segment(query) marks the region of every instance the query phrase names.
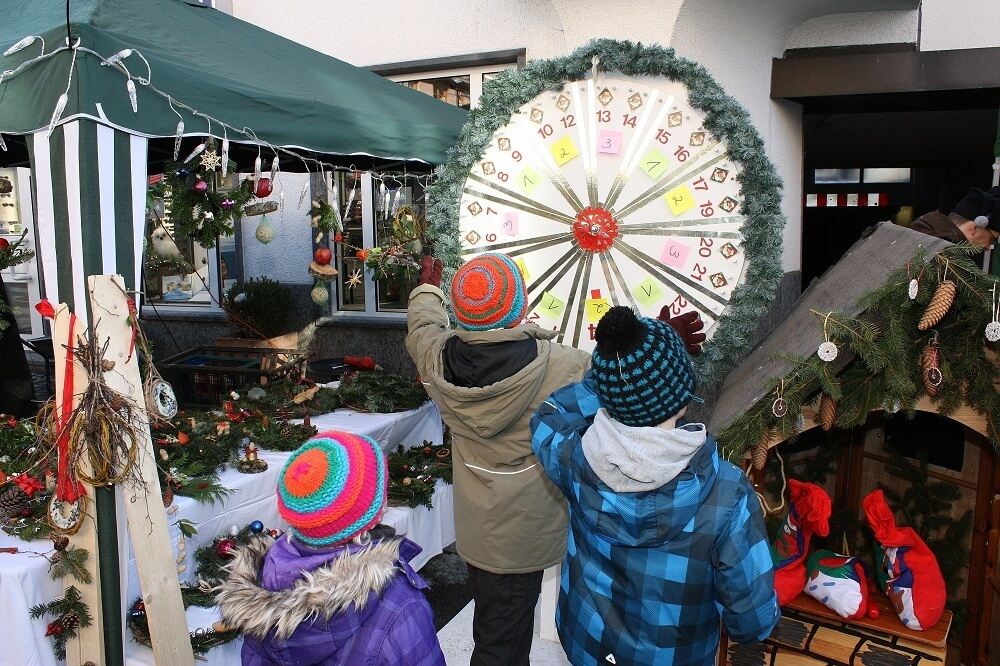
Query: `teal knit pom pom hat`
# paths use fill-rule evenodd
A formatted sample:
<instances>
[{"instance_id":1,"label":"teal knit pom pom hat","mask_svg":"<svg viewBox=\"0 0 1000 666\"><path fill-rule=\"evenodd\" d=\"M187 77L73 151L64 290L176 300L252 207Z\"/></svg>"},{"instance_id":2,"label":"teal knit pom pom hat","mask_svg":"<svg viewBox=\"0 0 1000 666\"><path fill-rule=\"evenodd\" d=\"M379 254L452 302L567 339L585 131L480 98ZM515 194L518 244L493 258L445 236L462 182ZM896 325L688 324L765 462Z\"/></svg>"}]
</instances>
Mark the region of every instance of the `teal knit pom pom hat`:
<instances>
[{"instance_id":1,"label":"teal knit pom pom hat","mask_svg":"<svg viewBox=\"0 0 1000 666\"><path fill-rule=\"evenodd\" d=\"M600 401L613 419L626 425L635 427L659 425L677 414L694 398L695 378L690 358L681 337L666 323L655 319L639 318L629 307L617 306L610 309L599 322L595 332L596 346L592 356L592 371Z\"/></svg>"}]
</instances>

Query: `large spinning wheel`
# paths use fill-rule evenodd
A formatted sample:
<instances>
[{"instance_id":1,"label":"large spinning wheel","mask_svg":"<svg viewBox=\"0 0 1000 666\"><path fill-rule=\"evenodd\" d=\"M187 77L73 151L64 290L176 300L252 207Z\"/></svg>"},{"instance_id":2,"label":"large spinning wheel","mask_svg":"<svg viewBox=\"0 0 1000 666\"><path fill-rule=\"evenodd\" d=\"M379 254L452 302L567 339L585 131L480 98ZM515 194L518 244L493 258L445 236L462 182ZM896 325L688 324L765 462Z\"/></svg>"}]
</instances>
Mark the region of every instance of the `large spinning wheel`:
<instances>
[{"instance_id":1,"label":"large spinning wheel","mask_svg":"<svg viewBox=\"0 0 1000 666\"><path fill-rule=\"evenodd\" d=\"M766 292L773 286L775 270L751 271L754 262L775 263L780 217L760 215L765 206L751 201L762 189L745 187L746 140L737 151L745 160L734 159L727 139L711 109L699 108L682 77L628 75L627 65L606 73L587 67L582 75L529 98L508 119L501 120L475 159L462 166L458 227L459 255L463 261L486 252L503 252L515 260L524 274L529 293L528 320L559 332L559 342L592 350L596 324L611 305L628 305L647 316L657 316L664 305L674 314L696 309L705 322L708 336L720 336L748 277ZM744 335L761 313L770 294L759 295L730 334ZM732 103L758 149L762 147L743 110ZM751 221L768 227L748 242ZM767 159L760 154L775 193L778 185ZM661 50L671 67L686 63ZM566 59L589 57L587 50L602 51L599 44ZM763 242L762 232L770 232L771 242ZM602 67L614 57L602 56ZM700 70L695 74L715 84ZM604 42L604 51L618 43ZM758 219L750 220L748 207Z\"/></svg>"}]
</instances>

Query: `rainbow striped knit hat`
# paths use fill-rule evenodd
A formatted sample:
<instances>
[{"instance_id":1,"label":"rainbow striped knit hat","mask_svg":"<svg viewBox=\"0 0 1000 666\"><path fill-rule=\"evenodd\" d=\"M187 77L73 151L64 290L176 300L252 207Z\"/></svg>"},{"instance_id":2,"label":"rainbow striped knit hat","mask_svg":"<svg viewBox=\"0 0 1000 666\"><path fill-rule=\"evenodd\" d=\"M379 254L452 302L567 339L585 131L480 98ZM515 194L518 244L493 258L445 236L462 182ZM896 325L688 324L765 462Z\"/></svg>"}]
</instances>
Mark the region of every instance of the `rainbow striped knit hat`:
<instances>
[{"instance_id":1,"label":"rainbow striped knit hat","mask_svg":"<svg viewBox=\"0 0 1000 666\"><path fill-rule=\"evenodd\" d=\"M497 253L487 253L474 258L458 269L451 283L451 301L458 325L468 330L484 330L515 327L524 319L527 308L527 295L522 274L515 262L505 255Z\"/></svg>"},{"instance_id":2,"label":"rainbow striped knit hat","mask_svg":"<svg viewBox=\"0 0 1000 666\"><path fill-rule=\"evenodd\" d=\"M279 515L288 523L295 538L310 546L325 547L345 542L377 525L386 502L388 477L384 455L378 443L367 437L336 431L329 431L317 435L305 443L290 456L279 474L277 493Z\"/></svg>"}]
</instances>

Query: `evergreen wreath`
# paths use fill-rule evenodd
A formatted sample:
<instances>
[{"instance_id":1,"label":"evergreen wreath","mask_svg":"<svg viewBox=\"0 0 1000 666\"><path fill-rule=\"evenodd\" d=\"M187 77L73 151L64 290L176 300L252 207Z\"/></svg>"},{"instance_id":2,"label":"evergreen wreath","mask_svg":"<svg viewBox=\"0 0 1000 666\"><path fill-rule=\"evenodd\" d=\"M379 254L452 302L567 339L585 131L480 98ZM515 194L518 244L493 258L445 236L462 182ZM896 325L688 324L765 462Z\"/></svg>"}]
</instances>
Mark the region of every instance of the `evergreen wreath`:
<instances>
[{"instance_id":1,"label":"evergreen wreath","mask_svg":"<svg viewBox=\"0 0 1000 666\"><path fill-rule=\"evenodd\" d=\"M925 395L933 400L942 416L950 416L964 403L987 418L988 435L996 451L1000 449L1000 377L999 344L987 342L983 333L992 316L989 294L998 281L973 264L968 257L982 250L967 244L957 244L928 257L920 250L908 264L928 274L915 300L908 298L909 274L905 265L890 274L885 284L866 293L858 302L860 317L831 313L828 317L830 337L852 360L840 374L817 356L787 358L796 368L785 376L766 379L770 392L717 434L722 453L731 460L738 460L768 433L776 434L780 442L798 435L797 415L824 392L837 402L835 425L843 429L862 425L873 410L914 412L916 403ZM918 325L947 271L947 278L957 286L954 302L932 330L919 330ZM920 356L932 339L938 340L942 383L928 395ZM777 388L788 405L785 415L777 418L771 410Z\"/></svg>"},{"instance_id":2,"label":"evergreen wreath","mask_svg":"<svg viewBox=\"0 0 1000 666\"><path fill-rule=\"evenodd\" d=\"M185 163L171 162L165 163L162 177L152 188L152 195L170 202L170 219L173 225L175 238L191 238L207 249L213 247L218 236L231 236L234 232L233 220L254 197L250 180L229 191L219 192L216 188L215 169L219 166L212 161L205 162L205 154L214 155L214 147L211 143L205 152ZM230 171L235 170L235 164L230 162ZM198 186L200 182L204 182L204 189Z\"/></svg>"},{"instance_id":3,"label":"evergreen wreath","mask_svg":"<svg viewBox=\"0 0 1000 666\"><path fill-rule=\"evenodd\" d=\"M433 239L435 255L445 262L444 293L448 295L451 276L460 265L459 207L463 186L473 165L479 160L494 133L508 122L515 111L545 90L558 91L568 82L581 79L591 71L593 56L598 56L600 70L632 76L662 76L685 84L691 105L705 114L704 127L727 144L730 157L743 170L740 179L744 204L743 246L748 258L745 282L733 293L728 310L718 321L718 330L693 363L700 382L712 383L730 369L744 353L761 316L772 299L783 272L781 264L781 233L785 222L780 209L782 183L766 153L763 141L753 126L748 112L719 86L703 66L677 56L672 48L608 39L593 40L567 57L530 61L524 68L504 70L484 85L478 108L473 108L455 146L449 151L447 163L439 170L439 178L427 189L429 228L428 235Z\"/></svg>"}]
</instances>

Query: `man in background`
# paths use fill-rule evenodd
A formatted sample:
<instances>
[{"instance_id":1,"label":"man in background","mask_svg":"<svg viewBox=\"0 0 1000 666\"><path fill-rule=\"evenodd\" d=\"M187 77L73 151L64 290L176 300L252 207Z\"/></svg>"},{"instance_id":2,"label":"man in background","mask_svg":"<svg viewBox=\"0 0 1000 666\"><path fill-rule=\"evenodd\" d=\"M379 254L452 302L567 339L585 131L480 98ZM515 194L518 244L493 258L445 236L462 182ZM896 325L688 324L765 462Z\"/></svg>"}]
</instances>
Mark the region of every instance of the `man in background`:
<instances>
[{"instance_id":1,"label":"man in background","mask_svg":"<svg viewBox=\"0 0 1000 666\"><path fill-rule=\"evenodd\" d=\"M1000 233L1000 187L994 187L985 191L974 187L955 205L949 215L936 210L917 218L909 227L914 230L955 243L969 242L984 249L995 243Z\"/></svg>"}]
</instances>

